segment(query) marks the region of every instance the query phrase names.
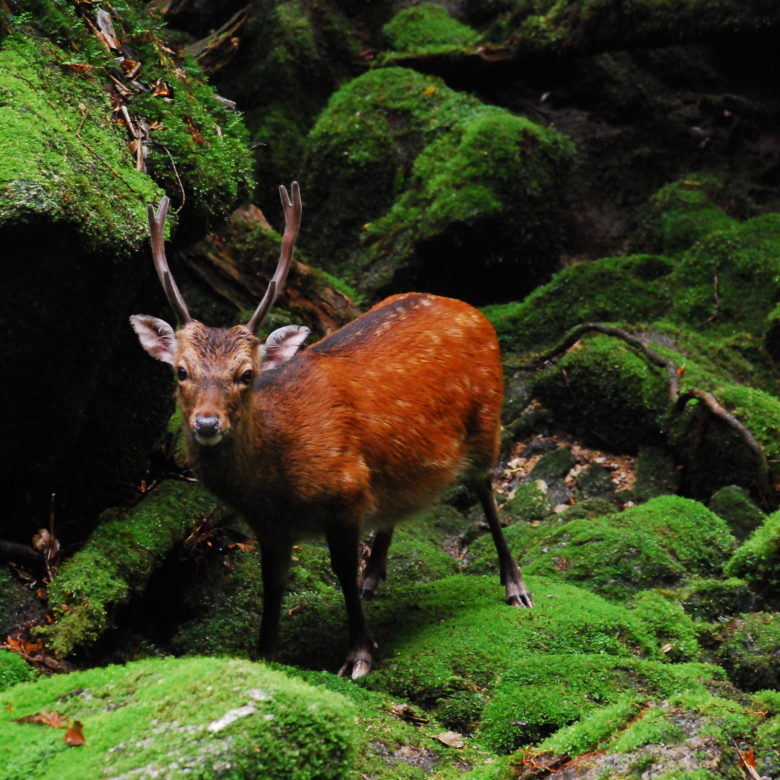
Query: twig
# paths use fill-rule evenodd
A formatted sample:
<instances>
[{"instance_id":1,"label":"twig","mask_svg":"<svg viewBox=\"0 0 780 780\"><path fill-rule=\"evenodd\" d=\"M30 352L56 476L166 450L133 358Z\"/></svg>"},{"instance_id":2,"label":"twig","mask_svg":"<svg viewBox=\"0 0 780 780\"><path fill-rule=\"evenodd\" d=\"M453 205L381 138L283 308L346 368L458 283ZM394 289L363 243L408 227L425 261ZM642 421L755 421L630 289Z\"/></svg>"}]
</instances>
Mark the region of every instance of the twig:
<instances>
[{"instance_id":1,"label":"twig","mask_svg":"<svg viewBox=\"0 0 780 780\"><path fill-rule=\"evenodd\" d=\"M182 198L180 206L175 210L177 214L183 209L186 201L186 195L182 181L178 173L173 157L167 147L163 144L155 140L155 143L163 148L169 158L181 192Z\"/></svg>"}]
</instances>

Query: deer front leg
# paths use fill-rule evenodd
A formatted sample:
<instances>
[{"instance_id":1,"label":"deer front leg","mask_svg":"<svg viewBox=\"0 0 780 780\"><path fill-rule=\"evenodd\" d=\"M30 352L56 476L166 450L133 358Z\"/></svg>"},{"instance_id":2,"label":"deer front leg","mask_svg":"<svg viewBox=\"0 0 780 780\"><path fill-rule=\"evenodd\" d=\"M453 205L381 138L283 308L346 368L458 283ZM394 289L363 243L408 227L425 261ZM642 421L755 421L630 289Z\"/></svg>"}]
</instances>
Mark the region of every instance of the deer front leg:
<instances>
[{"instance_id":1,"label":"deer front leg","mask_svg":"<svg viewBox=\"0 0 780 780\"><path fill-rule=\"evenodd\" d=\"M326 534L332 567L340 582L347 612L349 636L349 652L338 674L342 676L350 675L353 680L362 677L370 671L373 659L372 653L376 646L368 628L363 608L358 581L358 565L360 534L360 523L343 522L331 527Z\"/></svg>"},{"instance_id":2,"label":"deer front leg","mask_svg":"<svg viewBox=\"0 0 780 780\"><path fill-rule=\"evenodd\" d=\"M262 564L263 598L263 607L258 647L260 657L269 660L273 660L279 633L279 626L282 602L286 589L291 559L292 545L288 543L272 543L261 541L260 545Z\"/></svg>"}]
</instances>

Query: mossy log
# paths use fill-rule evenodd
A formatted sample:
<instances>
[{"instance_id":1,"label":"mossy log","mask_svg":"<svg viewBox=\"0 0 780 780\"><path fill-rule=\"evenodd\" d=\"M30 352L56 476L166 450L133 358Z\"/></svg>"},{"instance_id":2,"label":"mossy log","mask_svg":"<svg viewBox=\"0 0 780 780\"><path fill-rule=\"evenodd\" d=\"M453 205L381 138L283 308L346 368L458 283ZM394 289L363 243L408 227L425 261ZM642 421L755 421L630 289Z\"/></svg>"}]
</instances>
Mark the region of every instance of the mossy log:
<instances>
[{"instance_id":1,"label":"mossy log","mask_svg":"<svg viewBox=\"0 0 780 780\"><path fill-rule=\"evenodd\" d=\"M181 481L167 481L151 492L136 506L129 511L109 510L82 550L70 557L57 574L48 591L49 606L54 619L52 624L38 629L49 649L61 655L66 656L95 642L111 624L113 610L143 589L154 571L174 545L185 537L194 526L217 509L217 501L199 485Z\"/></svg>"}]
</instances>

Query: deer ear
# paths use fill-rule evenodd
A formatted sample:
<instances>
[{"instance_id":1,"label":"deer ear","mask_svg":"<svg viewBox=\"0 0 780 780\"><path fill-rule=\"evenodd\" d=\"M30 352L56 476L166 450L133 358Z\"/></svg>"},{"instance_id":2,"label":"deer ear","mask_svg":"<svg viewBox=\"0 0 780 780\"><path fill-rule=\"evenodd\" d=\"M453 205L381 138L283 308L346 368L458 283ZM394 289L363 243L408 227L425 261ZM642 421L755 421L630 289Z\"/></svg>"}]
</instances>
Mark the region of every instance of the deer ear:
<instances>
[{"instance_id":1,"label":"deer ear","mask_svg":"<svg viewBox=\"0 0 780 780\"><path fill-rule=\"evenodd\" d=\"M291 359L297 352L310 333L310 329L304 326L288 325L273 331L267 338L265 344L261 346L261 370L265 371L277 368Z\"/></svg>"},{"instance_id":2,"label":"deer ear","mask_svg":"<svg viewBox=\"0 0 780 780\"><path fill-rule=\"evenodd\" d=\"M172 365L174 361L176 340L173 328L166 322L158 318L147 315L131 315L130 324L137 335L141 344L148 354L158 360Z\"/></svg>"}]
</instances>

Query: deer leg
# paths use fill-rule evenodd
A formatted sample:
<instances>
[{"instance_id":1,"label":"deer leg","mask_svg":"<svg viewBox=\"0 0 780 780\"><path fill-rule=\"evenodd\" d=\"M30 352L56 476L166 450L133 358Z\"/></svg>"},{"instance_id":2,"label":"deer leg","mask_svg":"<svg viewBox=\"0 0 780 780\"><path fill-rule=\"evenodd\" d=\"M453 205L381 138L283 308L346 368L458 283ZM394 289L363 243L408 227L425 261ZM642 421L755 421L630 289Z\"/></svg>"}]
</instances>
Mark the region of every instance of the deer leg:
<instances>
[{"instance_id":1,"label":"deer leg","mask_svg":"<svg viewBox=\"0 0 780 780\"><path fill-rule=\"evenodd\" d=\"M282 602L286 589L291 558L292 545L286 543L274 544L260 541L262 568L263 596L263 607L258 647L260 657L271 660L274 656L279 633L279 626Z\"/></svg>"},{"instance_id":2,"label":"deer leg","mask_svg":"<svg viewBox=\"0 0 780 780\"><path fill-rule=\"evenodd\" d=\"M505 585L507 603L514 606L530 608L534 606L533 599L524 582L519 569L510 552L500 525L498 511L489 476L472 486L478 496L488 523L498 555L501 581Z\"/></svg>"},{"instance_id":3,"label":"deer leg","mask_svg":"<svg viewBox=\"0 0 780 780\"><path fill-rule=\"evenodd\" d=\"M393 527L386 530L378 530L372 543L370 553L361 582L361 595L364 600L370 600L374 595L380 581L386 578L386 558L393 534Z\"/></svg>"},{"instance_id":4,"label":"deer leg","mask_svg":"<svg viewBox=\"0 0 780 780\"><path fill-rule=\"evenodd\" d=\"M326 532L332 567L340 581L347 613L350 650L338 674L342 676L350 675L353 680L363 676L369 672L372 664L372 652L376 646L368 628L363 608L358 581L358 554L360 538L360 524L343 523L331 528Z\"/></svg>"}]
</instances>

